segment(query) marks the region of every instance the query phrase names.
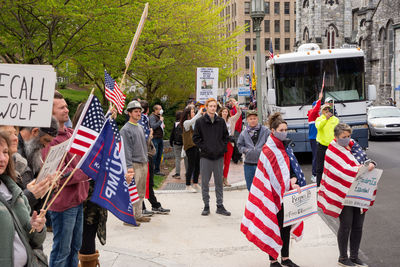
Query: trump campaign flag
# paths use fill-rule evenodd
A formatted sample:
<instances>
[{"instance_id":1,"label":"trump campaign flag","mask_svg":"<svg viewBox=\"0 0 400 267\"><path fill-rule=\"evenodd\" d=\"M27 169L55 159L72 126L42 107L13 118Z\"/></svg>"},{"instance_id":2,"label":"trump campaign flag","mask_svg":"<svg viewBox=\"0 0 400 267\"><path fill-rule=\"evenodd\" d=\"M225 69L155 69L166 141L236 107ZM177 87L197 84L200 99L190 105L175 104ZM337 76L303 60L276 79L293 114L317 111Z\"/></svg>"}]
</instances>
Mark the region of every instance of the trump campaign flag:
<instances>
[{"instance_id":1,"label":"trump campaign flag","mask_svg":"<svg viewBox=\"0 0 400 267\"><path fill-rule=\"evenodd\" d=\"M125 179L125 172L124 168L117 144L117 140L112 126L109 119L107 119L98 137L90 150L81 161L80 169L96 181L94 190L91 201L111 211L116 217L125 222L130 224L137 225L133 215L132 200L130 193L131 191Z\"/></svg>"}]
</instances>

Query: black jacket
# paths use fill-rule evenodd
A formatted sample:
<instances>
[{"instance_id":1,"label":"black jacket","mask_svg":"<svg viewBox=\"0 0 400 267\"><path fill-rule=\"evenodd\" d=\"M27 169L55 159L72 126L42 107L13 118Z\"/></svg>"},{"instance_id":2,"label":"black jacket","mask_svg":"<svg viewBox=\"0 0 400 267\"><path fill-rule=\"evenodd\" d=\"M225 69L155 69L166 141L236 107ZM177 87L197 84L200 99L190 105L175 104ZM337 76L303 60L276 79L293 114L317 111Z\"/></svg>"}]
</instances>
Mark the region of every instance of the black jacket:
<instances>
[{"instance_id":1,"label":"black jacket","mask_svg":"<svg viewBox=\"0 0 400 267\"><path fill-rule=\"evenodd\" d=\"M182 128L179 123L177 126L175 121L173 128L172 132L171 132L169 141L172 148L174 144L175 145L181 146L183 145L182 132Z\"/></svg>"},{"instance_id":2,"label":"black jacket","mask_svg":"<svg viewBox=\"0 0 400 267\"><path fill-rule=\"evenodd\" d=\"M197 120L195 124L193 136L193 141L200 150L200 156L211 160L215 160L221 158L227 150L227 144L229 140L229 134L227 129L226 122L219 116L215 115L213 123L210 118L207 114Z\"/></svg>"}]
</instances>

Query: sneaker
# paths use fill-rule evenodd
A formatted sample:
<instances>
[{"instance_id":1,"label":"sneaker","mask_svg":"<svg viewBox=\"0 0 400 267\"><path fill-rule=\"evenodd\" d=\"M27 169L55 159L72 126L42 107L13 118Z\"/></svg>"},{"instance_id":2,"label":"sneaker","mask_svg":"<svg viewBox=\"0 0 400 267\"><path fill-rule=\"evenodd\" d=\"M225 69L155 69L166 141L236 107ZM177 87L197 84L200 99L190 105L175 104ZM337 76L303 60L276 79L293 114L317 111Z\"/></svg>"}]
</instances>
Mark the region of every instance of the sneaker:
<instances>
[{"instance_id":1,"label":"sneaker","mask_svg":"<svg viewBox=\"0 0 400 267\"><path fill-rule=\"evenodd\" d=\"M168 214L170 211L170 209L165 209L161 206L157 208L152 208L153 213L160 214Z\"/></svg>"},{"instance_id":2,"label":"sneaker","mask_svg":"<svg viewBox=\"0 0 400 267\"><path fill-rule=\"evenodd\" d=\"M282 267L282 265L277 261L273 262L271 262L270 265L270 267Z\"/></svg>"},{"instance_id":3,"label":"sneaker","mask_svg":"<svg viewBox=\"0 0 400 267\"><path fill-rule=\"evenodd\" d=\"M140 225L140 223L138 222L136 222L136 225L131 224L127 223L124 222L123 225L126 226L135 227L139 227Z\"/></svg>"},{"instance_id":4,"label":"sneaker","mask_svg":"<svg viewBox=\"0 0 400 267\"><path fill-rule=\"evenodd\" d=\"M193 192L191 193L196 193L197 192L193 187L189 185L190 186L186 186L186 191Z\"/></svg>"},{"instance_id":5,"label":"sneaker","mask_svg":"<svg viewBox=\"0 0 400 267\"><path fill-rule=\"evenodd\" d=\"M361 267L367 267L369 266L358 258L350 258L350 259L356 266Z\"/></svg>"},{"instance_id":6,"label":"sneaker","mask_svg":"<svg viewBox=\"0 0 400 267\"><path fill-rule=\"evenodd\" d=\"M151 218L147 217L142 217L144 216L137 218L136 217L136 222L150 222L151 220Z\"/></svg>"},{"instance_id":7,"label":"sneaker","mask_svg":"<svg viewBox=\"0 0 400 267\"><path fill-rule=\"evenodd\" d=\"M176 179L180 179L180 177L181 179L180 174L176 174L178 173L175 174L171 176Z\"/></svg>"},{"instance_id":8,"label":"sneaker","mask_svg":"<svg viewBox=\"0 0 400 267\"><path fill-rule=\"evenodd\" d=\"M203 216L208 216L210 214L210 210L209 206L205 206L201 214Z\"/></svg>"},{"instance_id":9,"label":"sneaker","mask_svg":"<svg viewBox=\"0 0 400 267\"><path fill-rule=\"evenodd\" d=\"M152 211L150 211L146 209L142 210L142 216L146 217L150 217L154 215L154 212Z\"/></svg>"},{"instance_id":10,"label":"sneaker","mask_svg":"<svg viewBox=\"0 0 400 267\"><path fill-rule=\"evenodd\" d=\"M164 176L166 175L160 172L158 172L153 175Z\"/></svg>"},{"instance_id":11,"label":"sneaker","mask_svg":"<svg viewBox=\"0 0 400 267\"><path fill-rule=\"evenodd\" d=\"M298 265L293 262L289 259L285 259L287 260L281 260L281 264L282 266L293 267L299 267Z\"/></svg>"},{"instance_id":12,"label":"sneaker","mask_svg":"<svg viewBox=\"0 0 400 267\"><path fill-rule=\"evenodd\" d=\"M310 179L312 183L315 183L316 181L316 176L312 175Z\"/></svg>"},{"instance_id":13,"label":"sneaker","mask_svg":"<svg viewBox=\"0 0 400 267\"><path fill-rule=\"evenodd\" d=\"M356 264L355 264L348 258L339 258L338 263L339 266L345 266L343 267L352 266L356 266Z\"/></svg>"},{"instance_id":14,"label":"sneaker","mask_svg":"<svg viewBox=\"0 0 400 267\"><path fill-rule=\"evenodd\" d=\"M225 209L223 205L217 205L217 208L216 213L222 215L227 216L231 216L231 213Z\"/></svg>"},{"instance_id":15,"label":"sneaker","mask_svg":"<svg viewBox=\"0 0 400 267\"><path fill-rule=\"evenodd\" d=\"M197 184L193 184L192 186L193 190L194 188L196 192L200 192L201 191L201 187L196 183Z\"/></svg>"}]
</instances>

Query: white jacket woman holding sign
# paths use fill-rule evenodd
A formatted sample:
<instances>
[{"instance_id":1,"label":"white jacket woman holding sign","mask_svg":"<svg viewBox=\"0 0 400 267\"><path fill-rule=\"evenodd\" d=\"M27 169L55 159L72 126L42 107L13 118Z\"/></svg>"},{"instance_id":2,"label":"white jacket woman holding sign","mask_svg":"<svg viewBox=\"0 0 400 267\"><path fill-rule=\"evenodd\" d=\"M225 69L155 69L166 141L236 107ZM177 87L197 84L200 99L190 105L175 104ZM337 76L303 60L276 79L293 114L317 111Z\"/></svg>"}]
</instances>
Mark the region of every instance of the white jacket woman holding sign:
<instances>
[{"instance_id":1,"label":"white jacket woman holding sign","mask_svg":"<svg viewBox=\"0 0 400 267\"><path fill-rule=\"evenodd\" d=\"M361 209L357 207L348 206L344 206L344 200L360 169L362 164L366 164L368 171L372 171L375 167L375 162L369 161L365 152L358 143L350 138L352 131L351 127L343 123L339 123L334 130L335 139L329 145L326 153L324 165L324 171L318 196L318 205L324 213L335 218L339 217L340 223L338 234L338 243L340 254L338 262L339 266L367 266L359 259L358 255L362 234L362 230L366 209ZM349 238L350 236L350 258L348 257L347 250ZM369 204L373 205L376 193L375 190L373 198Z\"/></svg>"}]
</instances>

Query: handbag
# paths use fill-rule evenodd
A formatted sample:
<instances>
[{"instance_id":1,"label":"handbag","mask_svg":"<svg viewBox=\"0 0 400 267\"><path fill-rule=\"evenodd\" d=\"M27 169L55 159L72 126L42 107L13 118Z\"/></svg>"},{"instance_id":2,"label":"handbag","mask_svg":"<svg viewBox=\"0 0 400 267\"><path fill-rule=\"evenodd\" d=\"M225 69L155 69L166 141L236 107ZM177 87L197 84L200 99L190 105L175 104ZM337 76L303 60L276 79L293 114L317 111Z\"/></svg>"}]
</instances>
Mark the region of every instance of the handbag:
<instances>
[{"instance_id":1,"label":"handbag","mask_svg":"<svg viewBox=\"0 0 400 267\"><path fill-rule=\"evenodd\" d=\"M25 240L27 242L23 242L26 249L31 251L31 253L32 257L29 259L28 266L39 267L48 267L48 260L42 249L37 248L33 249L27 240ZM25 239L25 236L22 229L23 229L22 225L7 201L0 195L0 199L2 203L6 206L11 215L13 219L15 228L17 231L21 239L23 238Z\"/></svg>"}]
</instances>

